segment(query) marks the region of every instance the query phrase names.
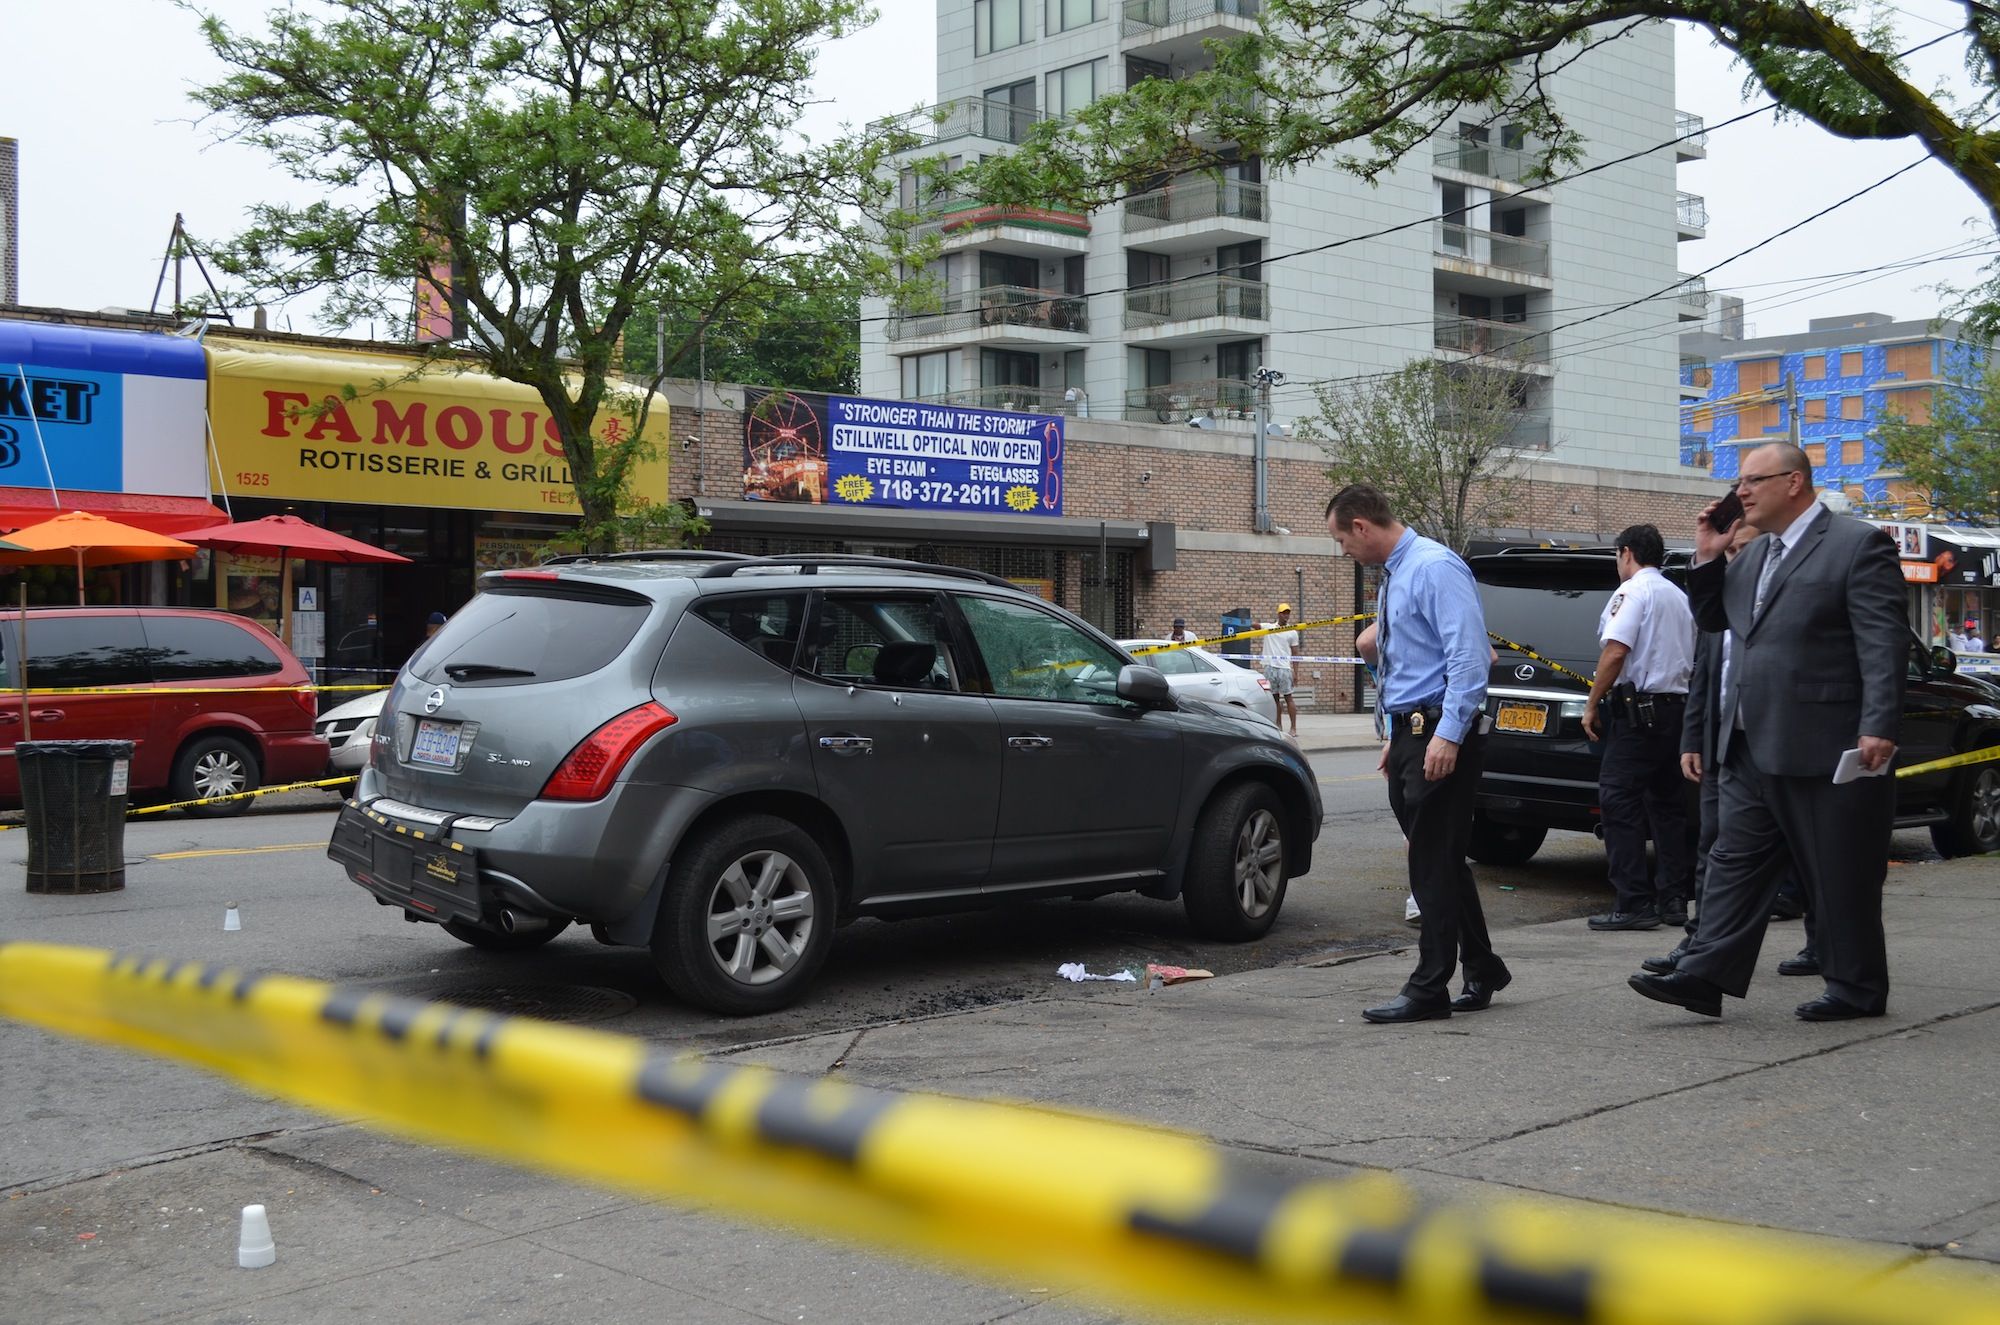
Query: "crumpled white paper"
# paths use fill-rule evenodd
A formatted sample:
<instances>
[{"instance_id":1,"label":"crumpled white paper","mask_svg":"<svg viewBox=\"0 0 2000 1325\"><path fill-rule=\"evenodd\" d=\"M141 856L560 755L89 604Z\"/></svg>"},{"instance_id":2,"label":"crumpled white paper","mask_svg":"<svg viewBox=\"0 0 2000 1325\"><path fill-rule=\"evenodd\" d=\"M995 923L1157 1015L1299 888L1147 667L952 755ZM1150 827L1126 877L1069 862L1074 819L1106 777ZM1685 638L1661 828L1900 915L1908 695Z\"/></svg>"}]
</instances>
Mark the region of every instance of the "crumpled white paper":
<instances>
[{"instance_id":1,"label":"crumpled white paper","mask_svg":"<svg viewBox=\"0 0 2000 1325\"><path fill-rule=\"evenodd\" d=\"M1130 971L1120 971L1110 974L1094 974L1089 972L1082 962L1064 963L1058 967L1058 974L1067 980L1073 982L1098 981L1137 982L1137 977Z\"/></svg>"}]
</instances>

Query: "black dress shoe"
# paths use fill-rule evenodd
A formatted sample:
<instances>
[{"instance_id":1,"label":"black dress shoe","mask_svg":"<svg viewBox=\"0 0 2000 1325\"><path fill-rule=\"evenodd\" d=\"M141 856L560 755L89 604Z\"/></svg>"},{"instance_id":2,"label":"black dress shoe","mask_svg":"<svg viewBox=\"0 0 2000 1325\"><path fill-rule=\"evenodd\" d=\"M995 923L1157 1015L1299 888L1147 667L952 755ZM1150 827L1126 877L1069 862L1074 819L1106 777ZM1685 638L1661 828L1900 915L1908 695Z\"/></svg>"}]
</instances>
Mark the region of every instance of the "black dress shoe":
<instances>
[{"instance_id":1,"label":"black dress shoe","mask_svg":"<svg viewBox=\"0 0 2000 1325\"><path fill-rule=\"evenodd\" d=\"M1796 901L1782 896L1774 900L1770 915L1770 921L1788 921L1802 918L1805 913L1804 907Z\"/></svg>"},{"instance_id":2,"label":"black dress shoe","mask_svg":"<svg viewBox=\"0 0 2000 1325\"><path fill-rule=\"evenodd\" d=\"M1785 976L1816 976L1822 973L1820 962L1812 949L1808 948L1800 951L1795 957L1783 960L1777 966L1778 974Z\"/></svg>"},{"instance_id":3,"label":"black dress shoe","mask_svg":"<svg viewBox=\"0 0 2000 1325\"><path fill-rule=\"evenodd\" d=\"M1443 999L1428 1001L1413 1000L1408 995L1400 995L1383 1004L1363 1010L1362 1015L1369 1023L1394 1024L1449 1018L1452 1013L1452 1003Z\"/></svg>"},{"instance_id":4,"label":"black dress shoe","mask_svg":"<svg viewBox=\"0 0 2000 1325\"><path fill-rule=\"evenodd\" d=\"M1660 975L1669 974L1678 968L1678 964L1687 951L1687 943L1684 941L1663 957L1651 958L1642 961L1642 967L1647 971Z\"/></svg>"},{"instance_id":5,"label":"black dress shoe","mask_svg":"<svg viewBox=\"0 0 2000 1325\"><path fill-rule=\"evenodd\" d=\"M1450 1003L1451 1010L1455 1012L1472 1012L1486 1009L1491 1003L1493 996L1511 984L1511 973L1503 970L1498 976L1483 980L1468 980L1464 985L1462 994Z\"/></svg>"},{"instance_id":6,"label":"black dress shoe","mask_svg":"<svg viewBox=\"0 0 2000 1325\"><path fill-rule=\"evenodd\" d=\"M1689 973L1676 971L1665 975L1642 973L1629 977L1628 984L1641 995L1659 1002L1676 1005L1705 1016L1721 1017L1721 991L1715 986Z\"/></svg>"},{"instance_id":7,"label":"black dress shoe","mask_svg":"<svg viewBox=\"0 0 2000 1325\"><path fill-rule=\"evenodd\" d=\"M1657 912L1624 912L1615 910L1609 914L1589 917L1588 926L1593 931L1633 931L1657 929L1660 925L1660 917Z\"/></svg>"},{"instance_id":8,"label":"black dress shoe","mask_svg":"<svg viewBox=\"0 0 2000 1325\"><path fill-rule=\"evenodd\" d=\"M1848 1003L1828 993L1818 998L1798 1006L1794 1012L1800 1019L1808 1021L1838 1021L1883 1016L1882 1010L1870 1011Z\"/></svg>"},{"instance_id":9,"label":"black dress shoe","mask_svg":"<svg viewBox=\"0 0 2000 1325\"><path fill-rule=\"evenodd\" d=\"M1688 922L1688 904L1682 899L1669 899L1660 906L1659 918L1663 926L1678 928L1684 928Z\"/></svg>"}]
</instances>

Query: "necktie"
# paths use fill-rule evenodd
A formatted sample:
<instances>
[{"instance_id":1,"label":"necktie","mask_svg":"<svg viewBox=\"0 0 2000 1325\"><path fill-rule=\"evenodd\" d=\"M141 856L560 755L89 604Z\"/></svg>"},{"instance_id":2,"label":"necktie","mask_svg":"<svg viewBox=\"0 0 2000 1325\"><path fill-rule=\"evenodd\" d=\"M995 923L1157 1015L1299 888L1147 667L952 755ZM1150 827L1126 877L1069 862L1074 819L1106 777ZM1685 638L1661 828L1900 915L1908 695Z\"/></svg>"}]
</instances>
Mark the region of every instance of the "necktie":
<instances>
[{"instance_id":1,"label":"necktie","mask_svg":"<svg viewBox=\"0 0 2000 1325\"><path fill-rule=\"evenodd\" d=\"M1785 545L1782 539L1774 536L1769 544L1766 557L1760 572L1753 603L1753 623L1760 618L1769 589L1785 553Z\"/></svg>"},{"instance_id":2,"label":"necktie","mask_svg":"<svg viewBox=\"0 0 2000 1325\"><path fill-rule=\"evenodd\" d=\"M1388 722L1384 701L1384 693L1388 670L1388 648L1389 622L1387 610L1387 597L1389 589L1389 572L1385 565L1378 589L1375 623L1377 648L1375 723L1378 738L1388 740Z\"/></svg>"}]
</instances>

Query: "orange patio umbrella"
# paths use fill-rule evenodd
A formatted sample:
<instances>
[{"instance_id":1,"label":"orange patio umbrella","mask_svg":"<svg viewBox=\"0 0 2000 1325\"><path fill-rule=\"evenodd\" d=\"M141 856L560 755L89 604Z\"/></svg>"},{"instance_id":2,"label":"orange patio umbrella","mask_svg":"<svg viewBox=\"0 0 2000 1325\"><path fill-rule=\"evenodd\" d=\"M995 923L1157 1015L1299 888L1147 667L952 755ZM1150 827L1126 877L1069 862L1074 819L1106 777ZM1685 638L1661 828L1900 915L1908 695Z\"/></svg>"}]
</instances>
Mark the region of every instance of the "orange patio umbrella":
<instances>
[{"instance_id":1,"label":"orange patio umbrella","mask_svg":"<svg viewBox=\"0 0 2000 1325\"><path fill-rule=\"evenodd\" d=\"M84 604L84 572L85 568L145 561L176 560L191 557L198 551L192 544L85 512L72 511L13 532L6 537L19 551L0 551L0 565L35 565L74 564L78 572L78 605Z\"/></svg>"}]
</instances>

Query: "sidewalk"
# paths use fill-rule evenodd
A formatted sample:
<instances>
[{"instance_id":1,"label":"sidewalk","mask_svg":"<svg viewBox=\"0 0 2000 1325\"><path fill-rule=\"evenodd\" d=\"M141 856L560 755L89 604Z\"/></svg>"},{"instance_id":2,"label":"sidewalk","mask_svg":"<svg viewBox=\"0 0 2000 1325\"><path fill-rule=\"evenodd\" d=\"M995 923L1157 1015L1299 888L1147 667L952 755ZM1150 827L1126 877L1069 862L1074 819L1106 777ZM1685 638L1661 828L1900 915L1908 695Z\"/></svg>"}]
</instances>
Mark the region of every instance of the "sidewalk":
<instances>
[{"instance_id":1,"label":"sidewalk","mask_svg":"<svg viewBox=\"0 0 2000 1325\"><path fill-rule=\"evenodd\" d=\"M1374 730L1373 714L1340 714L1302 713L1298 722L1300 748L1308 752L1316 752L1349 749L1377 748L1381 743Z\"/></svg>"},{"instance_id":2,"label":"sidewalk","mask_svg":"<svg viewBox=\"0 0 2000 1325\"><path fill-rule=\"evenodd\" d=\"M1525 1195L1860 1240L1853 1252L1896 1274L2000 1285L2000 969L1990 957L2000 919L2000 871L1991 857L1892 868L1885 913L1896 985L1888 1018L1850 1023L1802 1024L1790 1012L1820 986L1771 972L1797 945L1798 925L1774 925L1750 996L1713 1021L1640 999L1624 986L1640 959L1672 945L1666 932L1591 934L1580 919L1497 934L1515 980L1487 1012L1400 1028L1364 1024L1360 1009L1395 992L1412 961L1407 951L1278 968L1153 991L1051 985L1049 998L742 1049L729 1058L886 1087L1017 1098L1136 1117L1207 1133L1257 1164L1338 1172L1386 1168L1431 1198L1469 1202ZM8 1284L7 1318L42 1322L103 1321L468 1322L494 1320L988 1322L1057 1325L1117 1318L1028 1284L1000 1287L491 1165L253 1100L220 1120L201 1102L223 1088L176 1068L185 1098L142 1100L121 1086L134 1061L107 1049L93 1059L106 1109L183 1110L187 1148L0 1201L0 1279ZM279 1261L261 1272L235 1269L236 1213L253 1200L269 1205Z\"/></svg>"}]
</instances>

